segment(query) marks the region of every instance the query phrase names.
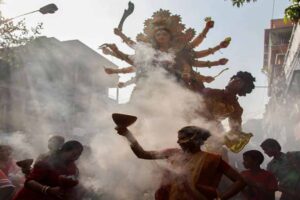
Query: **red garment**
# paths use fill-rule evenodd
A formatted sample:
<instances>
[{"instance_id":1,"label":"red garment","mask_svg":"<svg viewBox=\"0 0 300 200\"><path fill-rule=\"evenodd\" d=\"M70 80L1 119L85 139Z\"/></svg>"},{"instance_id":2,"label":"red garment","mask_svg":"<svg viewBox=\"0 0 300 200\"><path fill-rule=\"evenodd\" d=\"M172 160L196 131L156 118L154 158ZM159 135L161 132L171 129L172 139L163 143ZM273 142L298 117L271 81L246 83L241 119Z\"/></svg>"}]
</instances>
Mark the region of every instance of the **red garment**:
<instances>
[{"instance_id":1,"label":"red garment","mask_svg":"<svg viewBox=\"0 0 300 200\"><path fill-rule=\"evenodd\" d=\"M15 174L19 172L20 170L16 164L16 161L12 159L9 159L3 166L1 170L2 170L2 172L6 174L8 177L9 175L10 174Z\"/></svg>"},{"instance_id":2,"label":"red garment","mask_svg":"<svg viewBox=\"0 0 300 200\"><path fill-rule=\"evenodd\" d=\"M242 172L241 171L242 176L248 179L252 182L254 182L260 185L262 185L269 191L276 191L278 187L278 183L274 175L271 173L265 170L261 169L260 171L256 172L254 172L250 170L246 170ZM262 191L254 187L248 186L251 192L251 194L246 194L245 197L248 200L268 200L265 194L267 193L260 192Z\"/></svg>"},{"instance_id":3,"label":"red garment","mask_svg":"<svg viewBox=\"0 0 300 200\"><path fill-rule=\"evenodd\" d=\"M35 191L31 189L26 187L26 182L31 181L29 180L34 180L38 182L43 185L51 187L61 187L60 181L59 180L59 176L63 175L68 176L77 176L78 174L78 170L75 164L73 163L72 163L67 166L56 163L54 160L49 158L49 159L38 161L34 166L31 172L28 176L26 180L25 185L14 199L15 200L58 200L58 198L53 197L49 197L49 195L45 195L43 194L39 191ZM74 200L76 199L73 197L64 197L65 200L71 199ZM71 188L64 192L69 194L74 192L68 191L72 189L73 188Z\"/></svg>"},{"instance_id":4,"label":"red garment","mask_svg":"<svg viewBox=\"0 0 300 200\"><path fill-rule=\"evenodd\" d=\"M11 198L13 195L15 188L7 177L2 171L0 168L0 199L3 200L7 199L11 199Z\"/></svg>"},{"instance_id":5,"label":"red garment","mask_svg":"<svg viewBox=\"0 0 300 200\"><path fill-rule=\"evenodd\" d=\"M19 191L23 186L25 179L23 176L23 173L22 173L20 168L16 165L16 161L13 159L9 159L8 161L3 164L2 165L1 169L2 171L8 178L16 188L14 189L17 191Z\"/></svg>"}]
</instances>

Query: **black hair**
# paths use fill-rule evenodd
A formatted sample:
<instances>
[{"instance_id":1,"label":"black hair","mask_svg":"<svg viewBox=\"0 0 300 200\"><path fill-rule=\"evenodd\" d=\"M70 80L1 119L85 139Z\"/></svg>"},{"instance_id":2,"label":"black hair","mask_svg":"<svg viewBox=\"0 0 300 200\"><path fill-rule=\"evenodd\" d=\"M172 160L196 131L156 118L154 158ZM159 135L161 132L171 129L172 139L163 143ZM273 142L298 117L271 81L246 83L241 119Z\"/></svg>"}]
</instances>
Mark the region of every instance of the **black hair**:
<instances>
[{"instance_id":1,"label":"black hair","mask_svg":"<svg viewBox=\"0 0 300 200\"><path fill-rule=\"evenodd\" d=\"M183 134L188 136L189 134L192 138L195 134L195 136L194 140L199 142L202 143L208 139L211 135L211 134L208 130L195 126L188 126L184 127L178 131L178 134Z\"/></svg>"},{"instance_id":2,"label":"black hair","mask_svg":"<svg viewBox=\"0 0 300 200\"><path fill-rule=\"evenodd\" d=\"M252 159L253 161L257 161L259 164L260 165L262 164L264 160L264 156L263 155L260 151L256 150L250 150L243 153L244 158L245 157L248 157Z\"/></svg>"},{"instance_id":3,"label":"black hair","mask_svg":"<svg viewBox=\"0 0 300 200\"><path fill-rule=\"evenodd\" d=\"M254 88L255 88L254 83L256 79L253 77L251 73L244 71L244 72L242 71L238 71L236 75L232 76L230 80L234 79L235 78L239 78L244 81L244 86L238 93L239 96L244 96L249 93L251 93Z\"/></svg>"},{"instance_id":4,"label":"black hair","mask_svg":"<svg viewBox=\"0 0 300 200\"><path fill-rule=\"evenodd\" d=\"M68 152L74 150L78 150L76 149L83 151L83 146L80 142L75 140L73 140L65 142L61 148L60 152Z\"/></svg>"},{"instance_id":5,"label":"black hair","mask_svg":"<svg viewBox=\"0 0 300 200\"><path fill-rule=\"evenodd\" d=\"M269 138L265 140L261 143L260 147L261 146L263 148L268 148L275 149L281 151L281 146L277 140L270 138Z\"/></svg>"}]
</instances>

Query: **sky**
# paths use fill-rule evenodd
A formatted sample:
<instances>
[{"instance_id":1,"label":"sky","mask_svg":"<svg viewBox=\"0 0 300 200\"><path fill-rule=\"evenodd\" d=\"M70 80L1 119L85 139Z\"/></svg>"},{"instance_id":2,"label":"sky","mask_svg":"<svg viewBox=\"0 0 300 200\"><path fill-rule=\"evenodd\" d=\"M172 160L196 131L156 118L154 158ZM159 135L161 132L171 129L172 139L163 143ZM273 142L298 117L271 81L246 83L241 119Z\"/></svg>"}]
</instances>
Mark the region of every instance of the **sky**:
<instances>
[{"instance_id":1,"label":"sky","mask_svg":"<svg viewBox=\"0 0 300 200\"><path fill-rule=\"evenodd\" d=\"M205 75L215 75L224 68L228 67L231 69L206 87L217 88L224 88L230 77L238 71L250 71L256 78L256 86L267 86L267 78L261 71L263 60L264 29L269 28L271 18L283 18L284 8L289 5L289 0L259 0L255 3L247 4L240 8L233 7L230 0L131 0L135 5L135 12L128 18L123 27L123 32L128 36L132 38L142 31L144 20L151 17L152 13L160 9L160 8L169 10L174 14L179 14L187 28L192 27L197 31L201 31L205 24L203 19L209 15L215 22L215 26L208 34L206 39L198 49L203 49L214 46L227 37L232 37L232 42L228 48L214 54L209 60L218 59L224 57L228 58L230 62L225 66L217 67L209 69L201 69L201 73ZM127 8L128 0L54 0L50 1L44 0L5 0L0 6L1 13L8 18L37 9L49 3L55 3L59 9L54 15L42 15L38 12L25 18L29 27L43 21L44 27L42 34L48 37L54 37L62 41L76 39L81 41L91 48L100 53L97 47L104 43L116 43L121 50L130 53L134 53L124 45L118 37L113 34L113 29L117 27L125 8ZM244 109L244 119L257 118L261 117L268 99L267 94L267 89L263 88L257 88L250 95L240 98L240 102ZM110 60L120 66L127 66L127 64L110 57L106 56ZM125 89L120 91L124 99L128 98L129 91ZM274 1L274 11L273 6Z\"/></svg>"}]
</instances>

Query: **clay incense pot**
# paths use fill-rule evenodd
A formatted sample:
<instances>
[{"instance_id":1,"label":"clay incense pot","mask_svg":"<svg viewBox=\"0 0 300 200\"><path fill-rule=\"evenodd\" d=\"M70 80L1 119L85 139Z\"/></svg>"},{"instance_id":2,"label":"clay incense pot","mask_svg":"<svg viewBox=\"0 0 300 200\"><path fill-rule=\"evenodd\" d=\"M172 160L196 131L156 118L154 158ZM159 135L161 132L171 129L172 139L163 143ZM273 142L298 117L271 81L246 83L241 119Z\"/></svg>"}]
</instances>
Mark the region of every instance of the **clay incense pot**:
<instances>
[{"instance_id":1,"label":"clay incense pot","mask_svg":"<svg viewBox=\"0 0 300 200\"><path fill-rule=\"evenodd\" d=\"M115 123L118 127L123 127L125 128L133 124L137 119L137 117L135 116L125 114L117 113L113 113L112 116L112 118Z\"/></svg>"},{"instance_id":2,"label":"clay incense pot","mask_svg":"<svg viewBox=\"0 0 300 200\"><path fill-rule=\"evenodd\" d=\"M24 160L18 161L16 162L17 166L19 166L21 168L30 168L34 160L32 159L26 159Z\"/></svg>"}]
</instances>

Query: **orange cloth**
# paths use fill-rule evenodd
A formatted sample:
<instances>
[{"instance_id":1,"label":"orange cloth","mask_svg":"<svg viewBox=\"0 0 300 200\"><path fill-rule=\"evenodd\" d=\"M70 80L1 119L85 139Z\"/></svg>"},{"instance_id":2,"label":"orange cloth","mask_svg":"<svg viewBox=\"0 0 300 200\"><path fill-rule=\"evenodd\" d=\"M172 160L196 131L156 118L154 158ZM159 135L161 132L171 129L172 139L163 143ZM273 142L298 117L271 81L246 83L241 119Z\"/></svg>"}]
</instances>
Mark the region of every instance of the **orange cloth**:
<instances>
[{"instance_id":1,"label":"orange cloth","mask_svg":"<svg viewBox=\"0 0 300 200\"><path fill-rule=\"evenodd\" d=\"M207 200L214 199L217 195L216 189L225 170L229 168L228 164L224 161L223 161L219 155L216 155L205 152L200 152L193 154L187 154L183 152L179 152L167 158L171 164L174 171L172 172L169 171L166 175L169 178L164 177L164 182L160 189L156 192L156 200ZM166 180L168 179L168 183Z\"/></svg>"}]
</instances>

